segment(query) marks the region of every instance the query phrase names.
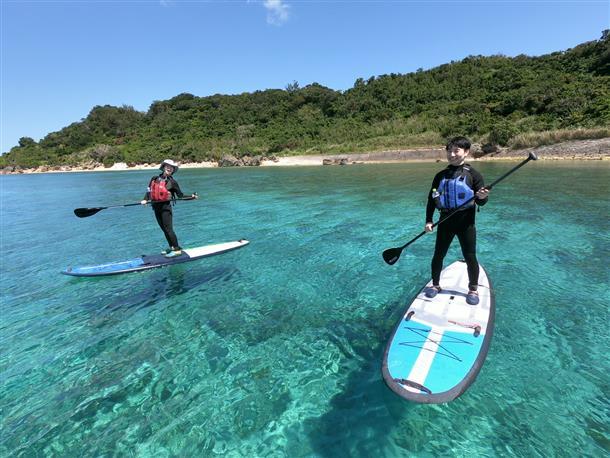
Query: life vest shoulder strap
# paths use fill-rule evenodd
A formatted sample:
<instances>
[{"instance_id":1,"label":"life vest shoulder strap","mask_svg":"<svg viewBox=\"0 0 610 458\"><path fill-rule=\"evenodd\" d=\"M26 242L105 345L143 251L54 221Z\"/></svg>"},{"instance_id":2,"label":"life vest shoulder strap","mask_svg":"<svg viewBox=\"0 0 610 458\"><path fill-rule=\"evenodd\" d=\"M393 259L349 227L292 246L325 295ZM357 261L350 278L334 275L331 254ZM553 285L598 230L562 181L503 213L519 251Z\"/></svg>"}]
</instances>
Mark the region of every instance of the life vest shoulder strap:
<instances>
[{"instance_id":1,"label":"life vest shoulder strap","mask_svg":"<svg viewBox=\"0 0 610 458\"><path fill-rule=\"evenodd\" d=\"M456 179L463 176L470 178L469 187L473 185L474 178L471 172L471 168L469 164L464 164L459 172L458 172L447 167L445 174L443 178L447 180L452 179Z\"/></svg>"}]
</instances>

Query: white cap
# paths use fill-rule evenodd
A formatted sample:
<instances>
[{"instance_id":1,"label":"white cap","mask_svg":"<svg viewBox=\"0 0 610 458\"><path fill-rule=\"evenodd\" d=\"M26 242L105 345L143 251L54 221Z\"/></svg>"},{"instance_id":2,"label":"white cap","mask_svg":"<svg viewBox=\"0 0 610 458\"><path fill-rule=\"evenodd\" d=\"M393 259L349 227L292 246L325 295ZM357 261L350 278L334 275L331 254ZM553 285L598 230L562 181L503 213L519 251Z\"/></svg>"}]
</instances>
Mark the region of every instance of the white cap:
<instances>
[{"instance_id":1,"label":"white cap","mask_svg":"<svg viewBox=\"0 0 610 458\"><path fill-rule=\"evenodd\" d=\"M164 166L167 165L174 167L174 171L178 170L179 166L179 164L170 159L165 159L161 164L159 168L161 170L163 170Z\"/></svg>"}]
</instances>

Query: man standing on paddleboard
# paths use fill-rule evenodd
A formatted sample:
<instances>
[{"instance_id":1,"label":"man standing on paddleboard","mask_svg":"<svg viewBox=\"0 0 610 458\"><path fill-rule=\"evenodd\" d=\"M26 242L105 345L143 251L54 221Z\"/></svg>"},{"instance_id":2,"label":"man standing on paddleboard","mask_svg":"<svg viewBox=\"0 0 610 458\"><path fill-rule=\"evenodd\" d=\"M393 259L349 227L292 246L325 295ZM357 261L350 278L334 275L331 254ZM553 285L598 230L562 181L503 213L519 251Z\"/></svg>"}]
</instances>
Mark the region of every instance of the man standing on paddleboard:
<instances>
[{"instance_id":1,"label":"man standing on paddleboard","mask_svg":"<svg viewBox=\"0 0 610 458\"><path fill-rule=\"evenodd\" d=\"M171 159L166 159L161 163L160 168L162 173L151 178L144 198L141 202L142 206L152 201L152 206L157 221L164 234L169 245L168 249L162 252L166 257L174 257L182 255L182 251L178 243L177 237L173 229L173 223L172 202L177 197L183 199L184 195L173 175L178 170L179 165ZM197 194L192 194L190 198L197 199Z\"/></svg>"},{"instance_id":2,"label":"man standing on paddleboard","mask_svg":"<svg viewBox=\"0 0 610 458\"><path fill-rule=\"evenodd\" d=\"M484 187L484 181L482 175L464 161L470 152L471 143L466 137L454 137L446 144L447 158L449 166L440 172L434 177L427 201L425 231L429 232L433 231L433 218L434 210L438 209L441 214L441 219L451 216L438 225L435 248L431 264L433 286L425 290L426 297L430 298L434 297L441 291L440 276L443 265L443 261L454 238L457 235L467 267L469 282L469 291L465 300L472 305L479 304L478 289L479 266L476 254L476 230L475 225L476 205L482 206L487 202L489 190ZM465 204L468 200L472 200L469 204Z\"/></svg>"}]
</instances>

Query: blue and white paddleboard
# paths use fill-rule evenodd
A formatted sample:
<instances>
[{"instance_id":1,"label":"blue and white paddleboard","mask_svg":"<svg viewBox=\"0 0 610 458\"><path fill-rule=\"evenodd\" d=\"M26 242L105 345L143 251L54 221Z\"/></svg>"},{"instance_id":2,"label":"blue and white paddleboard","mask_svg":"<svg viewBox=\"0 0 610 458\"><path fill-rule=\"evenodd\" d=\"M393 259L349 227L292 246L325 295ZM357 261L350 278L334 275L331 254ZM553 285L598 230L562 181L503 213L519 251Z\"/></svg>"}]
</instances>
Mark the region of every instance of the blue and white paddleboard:
<instances>
[{"instance_id":1,"label":"blue and white paddleboard","mask_svg":"<svg viewBox=\"0 0 610 458\"><path fill-rule=\"evenodd\" d=\"M220 254L243 247L250 242L246 240L235 241L182 250L182 255L170 258L161 254L153 255L146 255L126 261L116 262L93 266L75 267L70 267L60 273L67 275L82 277L105 276L145 270L191 261L202 258Z\"/></svg>"},{"instance_id":2,"label":"blue and white paddleboard","mask_svg":"<svg viewBox=\"0 0 610 458\"><path fill-rule=\"evenodd\" d=\"M435 298L426 298L424 290L432 285L431 281L421 290L403 314L386 347L382 367L383 378L388 386L401 397L419 403L445 403L457 398L473 383L481 368L488 352L492 336L495 312L494 296L488 276L481 266L480 270L478 291L480 300L478 305L470 305L465 301L468 290L468 276L465 261L456 261L442 271L440 282L442 290Z\"/></svg>"}]
</instances>

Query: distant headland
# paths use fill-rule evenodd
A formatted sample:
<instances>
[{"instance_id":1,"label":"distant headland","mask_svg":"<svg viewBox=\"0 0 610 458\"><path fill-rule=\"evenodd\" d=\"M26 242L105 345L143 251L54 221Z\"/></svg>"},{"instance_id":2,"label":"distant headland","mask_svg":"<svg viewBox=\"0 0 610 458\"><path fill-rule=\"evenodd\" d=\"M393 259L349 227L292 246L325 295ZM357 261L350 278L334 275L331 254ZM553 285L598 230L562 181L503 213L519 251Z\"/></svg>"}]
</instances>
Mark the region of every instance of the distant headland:
<instances>
[{"instance_id":1,"label":"distant headland","mask_svg":"<svg viewBox=\"0 0 610 458\"><path fill-rule=\"evenodd\" d=\"M6 173L25 171L105 170L153 168L167 157L189 166L219 166L352 163L443 159L442 147L451 136L464 135L480 146L474 158L504 159L530 148L540 148L539 155L546 159L604 159L607 155L604 139L610 138L610 30L604 30L599 40L583 43L573 48L540 56L471 56L430 69L403 74L396 73L357 79L351 89L340 91L315 83L302 87L296 81L281 89L270 89L234 95L219 94L201 97L185 92L168 100L154 101L145 113L128 106L94 106L86 117L36 141L29 137L20 137L18 144L0 157L0 168Z\"/></svg>"},{"instance_id":2,"label":"distant headland","mask_svg":"<svg viewBox=\"0 0 610 458\"><path fill-rule=\"evenodd\" d=\"M330 155L273 156L269 157L246 156L239 159L228 154L218 161L186 162L181 164L181 168L247 167L266 166L309 166L417 162L444 162L446 158L444 148L440 147L404 150L381 151L377 152ZM554 161L561 160L600 160L605 161L610 160L610 138L568 141L550 145L521 149L510 150L506 148L500 148L484 155L479 144L473 145L474 161L507 161L523 159L532 151L542 160ZM0 170L0 174L56 173L67 172L149 170L158 170L158 164L130 164L118 162L108 167L98 163L74 166L41 166L32 168L8 167Z\"/></svg>"}]
</instances>

